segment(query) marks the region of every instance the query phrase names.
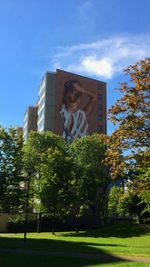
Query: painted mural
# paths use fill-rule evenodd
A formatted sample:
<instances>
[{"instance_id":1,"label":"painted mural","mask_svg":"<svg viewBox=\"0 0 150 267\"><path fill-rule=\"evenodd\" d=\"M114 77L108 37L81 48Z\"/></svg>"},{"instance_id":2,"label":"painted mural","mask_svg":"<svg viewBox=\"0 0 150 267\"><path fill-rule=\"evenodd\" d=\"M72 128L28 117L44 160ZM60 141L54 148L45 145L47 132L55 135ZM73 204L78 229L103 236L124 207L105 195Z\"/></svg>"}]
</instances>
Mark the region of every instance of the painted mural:
<instances>
[{"instance_id":1,"label":"painted mural","mask_svg":"<svg viewBox=\"0 0 150 267\"><path fill-rule=\"evenodd\" d=\"M97 132L97 128L98 122L97 123L98 111L98 97L97 86L98 82L96 80L88 79L84 77L65 72L66 71L57 70L56 77L56 101L55 120L56 124L55 125L55 131L63 136L67 143L71 143L75 139L85 135L92 134L93 132Z\"/></svg>"}]
</instances>

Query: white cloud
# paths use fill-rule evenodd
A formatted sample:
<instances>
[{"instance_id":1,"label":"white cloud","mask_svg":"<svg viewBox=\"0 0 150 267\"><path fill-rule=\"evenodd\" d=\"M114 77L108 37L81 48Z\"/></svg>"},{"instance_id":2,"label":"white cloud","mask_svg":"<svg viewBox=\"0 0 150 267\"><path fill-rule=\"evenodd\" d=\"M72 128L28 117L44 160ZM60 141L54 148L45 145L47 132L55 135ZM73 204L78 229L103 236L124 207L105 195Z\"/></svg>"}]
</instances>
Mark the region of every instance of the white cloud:
<instances>
[{"instance_id":1,"label":"white cloud","mask_svg":"<svg viewBox=\"0 0 150 267\"><path fill-rule=\"evenodd\" d=\"M88 56L83 59L82 64L83 68L88 72L94 74L98 76L103 76L107 78L111 78L113 74L113 67L109 59L106 58L98 59L92 56Z\"/></svg>"},{"instance_id":2,"label":"white cloud","mask_svg":"<svg viewBox=\"0 0 150 267\"><path fill-rule=\"evenodd\" d=\"M106 39L102 39L95 42L88 43L75 45L68 47L59 47L58 52L53 58L53 64L55 61L55 67L57 61L57 65L61 68L68 70L68 71L86 74L87 73L99 77L104 77L102 78L110 79L129 65L134 63L139 60L150 56L150 35L135 35L137 36L123 37L115 37Z\"/></svg>"}]
</instances>

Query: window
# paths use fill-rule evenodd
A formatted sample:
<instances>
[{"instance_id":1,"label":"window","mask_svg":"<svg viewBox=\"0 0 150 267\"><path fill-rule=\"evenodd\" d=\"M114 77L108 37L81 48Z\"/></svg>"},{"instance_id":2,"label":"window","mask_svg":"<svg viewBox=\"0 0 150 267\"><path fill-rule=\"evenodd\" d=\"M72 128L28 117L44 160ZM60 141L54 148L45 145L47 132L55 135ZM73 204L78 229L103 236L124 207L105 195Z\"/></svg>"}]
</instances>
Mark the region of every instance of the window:
<instances>
[{"instance_id":1,"label":"window","mask_svg":"<svg viewBox=\"0 0 150 267\"><path fill-rule=\"evenodd\" d=\"M98 132L102 132L102 125L98 125L97 128Z\"/></svg>"},{"instance_id":2,"label":"window","mask_svg":"<svg viewBox=\"0 0 150 267\"><path fill-rule=\"evenodd\" d=\"M45 98L44 97L40 99L39 103L39 107L40 107L44 104Z\"/></svg>"},{"instance_id":3,"label":"window","mask_svg":"<svg viewBox=\"0 0 150 267\"><path fill-rule=\"evenodd\" d=\"M39 111L41 108L42 110L45 103L45 98L42 98L42 100L40 100L39 105Z\"/></svg>"},{"instance_id":4,"label":"window","mask_svg":"<svg viewBox=\"0 0 150 267\"><path fill-rule=\"evenodd\" d=\"M24 117L24 121L26 121L28 116L28 112L27 110Z\"/></svg>"},{"instance_id":5,"label":"window","mask_svg":"<svg viewBox=\"0 0 150 267\"><path fill-rule=\"evenodd\" d=\"M98 104L98 110L102 110L103 108L102 104Z\"/></svg>"},{"instance_id":6,"label":"window","mask_svg":"<svg viewBox=\"0 0 150 267\"><path fill-rule=\"evenodd\" d=\"M103 99L103 95L102 94L98 94L98 100L102 100Z\"/></svg>"},{"instance_id":7,"label":"window","mask_svg":"<svg viewBox=\"0 0 150 267\"><path fill-rule=\"evenodd\" d=\"M42 96L42 95L45 91L45 78L41 83L39 91L39 95Z\"/></svg>"},{"instance_id":8,"label":"window","mask_svg":"<svg viewBox=\"0 0 150 267\"><path fill-rule=\"evenodd\" d=\"M44 114L44 110L45 112L44 108L44 106L40 111L38 115L39 121Z\"/></svg>"},{"instance_id":9,"label":"window","mask_svg":"<svg viewBox=\"0 0 150 267\"><path fill-rule=\"evenodd\" d=\"M97 90L101 90L102 88L102 87L99 83L97 86Z\"/></svg>"},{"instance_id":10,"label":"window","mask_svg":"<svg viewBox=\"0 0 150 267\"><path fill-rule=\"evenodd\" d=\"M23 127L23 131L25 131L27 128L27 122L26 122Z\"/></svg>"},{"instance_id":11,"label":"window","mask_svg":"<svg viewBox=\"0 0 150 267\"><path fill-rule=\"evenodd\" d=\"M102 114L98 114L98 119L97 117L98 121L102 121Z\"/></svg>"},{"instance_id":12,"label":"window","mask_svg":"<svg viewBox=\"0 0 150 267\"><path fill-rule=\"evenodd\" d=\"M23 135L23 139L26 140L27 140L27 132L24 132Z\"/></svg>"},{"instance_id":13,"label":"window","mask_svg":"<svg viewBox=\"0 0 150 267\"><path fill-rule=\"evenodd\" d=\"M24 119L23 126L24 127L27 123L27 116L25 121Z\"/></svg>"},{"instance_id":14,"label":"window","mask_svg":"<svg viewBox=\"0 0 150 267\"><path fill-rule=\"evenodd\" d=\"M43 131L44 125L44 120L43 119L39 121L38 124L38 130L39 132Z\"/></svg>"}]
</instances>

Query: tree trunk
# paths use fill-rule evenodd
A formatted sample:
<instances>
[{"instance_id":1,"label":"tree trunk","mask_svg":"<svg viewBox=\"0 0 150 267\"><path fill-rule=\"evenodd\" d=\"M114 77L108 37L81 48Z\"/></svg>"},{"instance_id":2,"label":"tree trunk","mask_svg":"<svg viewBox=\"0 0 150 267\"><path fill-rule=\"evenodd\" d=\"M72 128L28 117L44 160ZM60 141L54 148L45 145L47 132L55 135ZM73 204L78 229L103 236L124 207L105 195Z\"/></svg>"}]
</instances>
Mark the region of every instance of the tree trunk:
<instances>
[{"instance_id":1,"label":"tree trunk","mask_svg":"<svg viewBox=\"0 0 150 267\"><path fill-rule=\"evenodd\" d=\"M101 221L102 226L106 225L108 222L108 193L107 188L108 190L108 186L107 184L103 186L102 191L100 196L99 194L99 199L98 203L100 203L99 206L100 219Z\"/></svg>"},{"instance_id":2,"label":"tree trunk","mask_svg":"<svg viewBox=\"0 0 150 267\"><path fill-rule=\"evenodd\" d=\"M78 211L75 216L75 232L78 233L79 226L78 223Z\"/></svg>"},{"instance_id":3,"label":"tree trunk","mask_svg":"<svg viewBox=\"0 0 150 267\"><path fill-rule=\"evenodd\" d=\"M139 224L142 224L143 223L143 219L141 215L138 215L138 220Z\"/></svg>"},{"instance_id":4,"label":"tree trunk","mask_svg":"<svg viewBox=\"0 0 150 267\"><path fill-rule=\"evenodd\" d=\"M52 220L52 230L51 231L54 236L55 233L55 220L56 216L55 211L54 209Z\"/></svg>"},{"instance_id":5,"label":"tree trunk","mask_svg":"<svg viewBox=\"0 0 150 267\"><path fill-rule=\"evenodd\" d=\"M40 233L41 231L41 223L42 213L38 213L37 224L37 233Z\"/></svg>"},{"instance_id":6,"label":"tree trunk","mask_svg":"<svg viewBox=\"0 0 150 267\"><path fill-rule=\"evenodd\" d=\"M102 226L104 226L104 216L102 206L100 208L100 218Z\"/></svg>"}]
</instances>

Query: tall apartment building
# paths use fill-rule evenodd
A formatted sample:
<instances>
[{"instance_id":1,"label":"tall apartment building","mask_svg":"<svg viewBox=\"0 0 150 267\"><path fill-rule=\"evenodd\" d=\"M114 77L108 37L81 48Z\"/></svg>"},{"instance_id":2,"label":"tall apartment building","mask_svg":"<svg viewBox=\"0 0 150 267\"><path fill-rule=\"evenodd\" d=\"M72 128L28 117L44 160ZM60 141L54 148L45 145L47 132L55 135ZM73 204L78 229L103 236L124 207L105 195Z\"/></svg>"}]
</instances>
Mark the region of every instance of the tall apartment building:
<instances>
[{"instance_id":1,"label":"tall apartment building","mask_svg":"<svg viewBox=\"0 0 150 267\"><path fill-rule=\"evenodd\" d=\"M47 72L44 76L41 82L39 89L39 96L37 104L37 107L29 107L25 114L23 131L25 140L30 130L36 130L36 117L37 119L37 131L40 132L48 131L52 131L57 134L64 136L67 141L87 134L91 134L96 132L101 133L107 133L106 112L106 83L93 79L85 77L72 73L57 69L56 72Z\"/></svg>"}]
</instances>

